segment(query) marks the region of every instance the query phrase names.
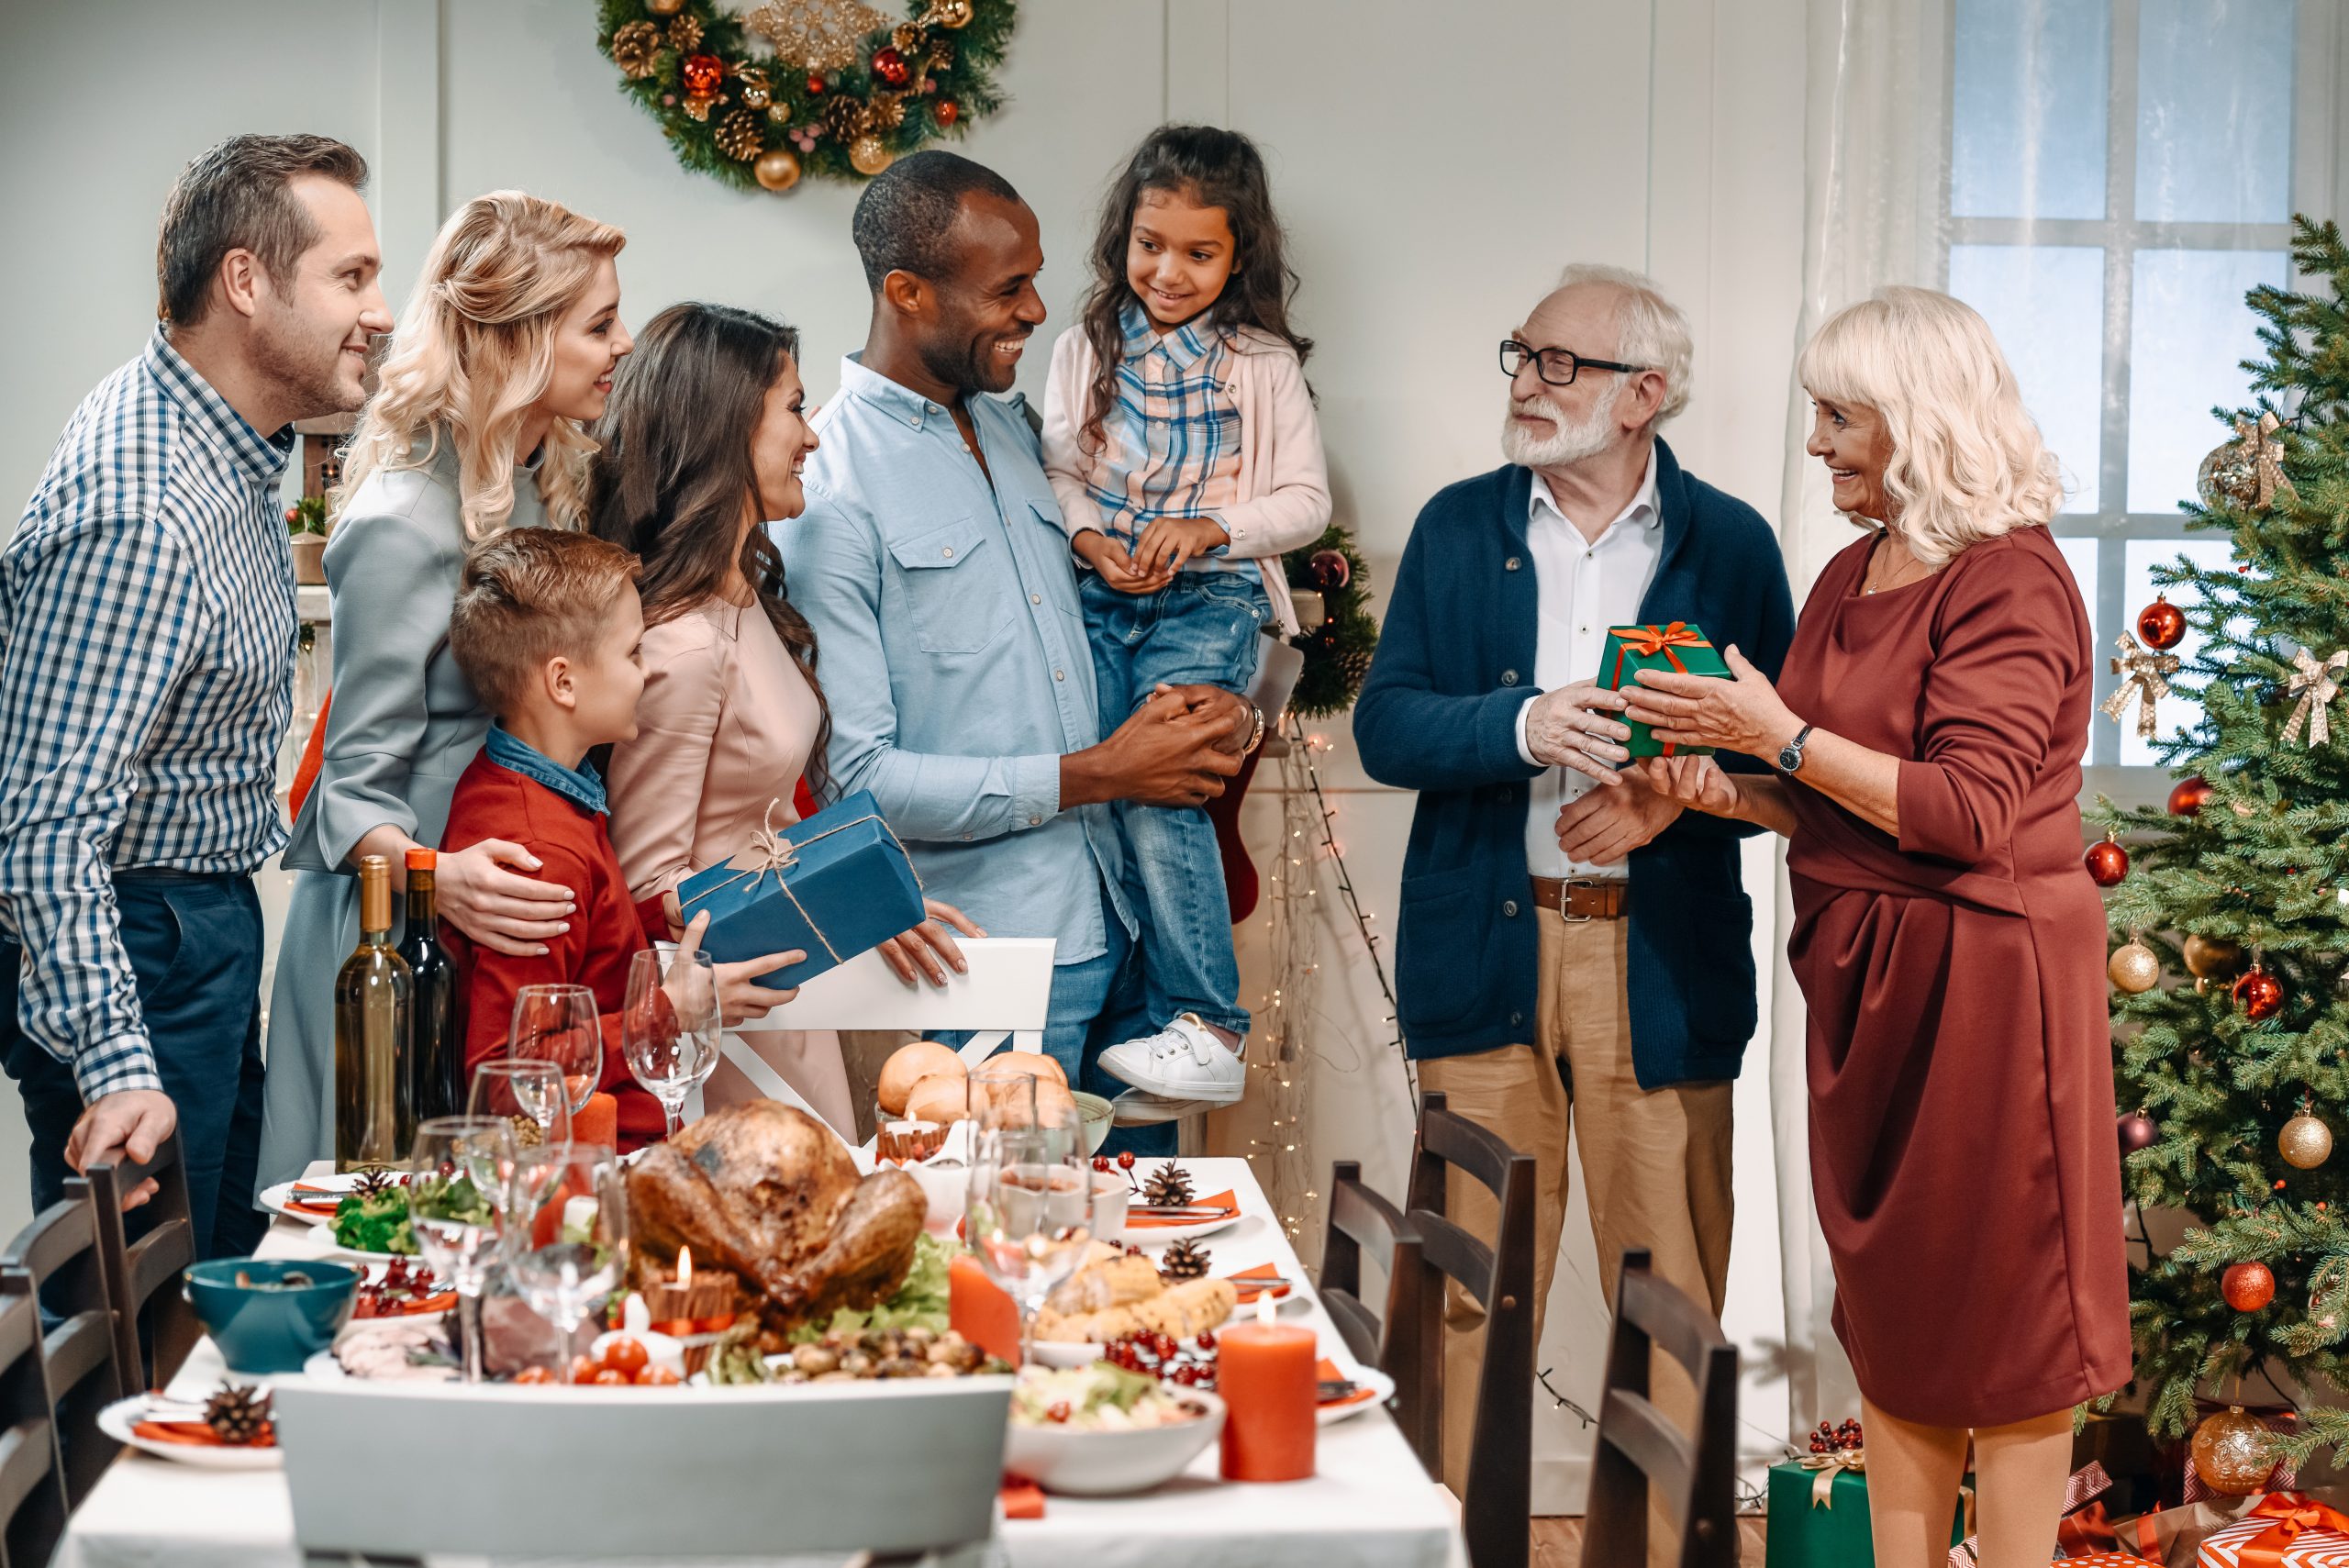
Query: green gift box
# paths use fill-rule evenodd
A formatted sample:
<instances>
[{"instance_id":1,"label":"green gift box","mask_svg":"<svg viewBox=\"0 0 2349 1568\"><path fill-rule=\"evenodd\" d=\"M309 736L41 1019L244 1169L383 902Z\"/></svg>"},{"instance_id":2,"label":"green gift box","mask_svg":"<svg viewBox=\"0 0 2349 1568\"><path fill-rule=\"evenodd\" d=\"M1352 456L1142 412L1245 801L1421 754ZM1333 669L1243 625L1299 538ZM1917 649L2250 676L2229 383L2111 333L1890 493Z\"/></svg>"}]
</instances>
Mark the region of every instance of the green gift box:
<instances>
[{"instance_id":1,"label":"green gift box","mask_svg":"<svg viewBox=\"0 0 2349 1568\"><path fill-rule=\"evenodd\" d=\"M1639 670L1649 669L1722 678L1733 678L1720 654L1694 623L1675 621L1669 623L1609 627L1601 657L1600 685L1617 690L1638 684L1632 679ZM1632 758L1710 754L1710 747L1675 747L1654 740L1648 725L1623 717L1632 732L1627 747Z\"/></svg>"},{"instance_id":2,"label":"green gift box","mask_svg":"<svg viewBox=\"0 0 2349 1568\"><path fill-rule=\"evenodd\" d=\"M1854 1467L1808 1467L1798 1462L1773 1466L1768 1473L1765 1568L1874 1568L1865 1473ZM1951 1543L1954 1547L1966 1539L1963 1498L1954 1501Z\"/></svg>"}]
</instances>

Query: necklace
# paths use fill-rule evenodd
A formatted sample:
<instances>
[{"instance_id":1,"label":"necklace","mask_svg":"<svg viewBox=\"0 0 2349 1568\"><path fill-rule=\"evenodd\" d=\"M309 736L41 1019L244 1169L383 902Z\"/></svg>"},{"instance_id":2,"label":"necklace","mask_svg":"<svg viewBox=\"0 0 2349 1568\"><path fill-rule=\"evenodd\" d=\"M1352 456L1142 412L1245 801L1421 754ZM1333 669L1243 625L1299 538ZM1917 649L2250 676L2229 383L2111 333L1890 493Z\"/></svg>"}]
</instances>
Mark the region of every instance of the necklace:
<instances>
[{"instance_id":1,"label":"necklace","mask_svg":"<svg viewBox=\"0 0 2349 1568\"><path fill-rule=\"evenodd\" d=\"M1863 584L1863 595L1871 595L1902 586L1931 574L1933 569L1912 557L1907 565L1896 569L1884 580L1872 586ZM1910 568L1924 568L1914 575L1909 575Z\"/></svg>"}]
</instances>

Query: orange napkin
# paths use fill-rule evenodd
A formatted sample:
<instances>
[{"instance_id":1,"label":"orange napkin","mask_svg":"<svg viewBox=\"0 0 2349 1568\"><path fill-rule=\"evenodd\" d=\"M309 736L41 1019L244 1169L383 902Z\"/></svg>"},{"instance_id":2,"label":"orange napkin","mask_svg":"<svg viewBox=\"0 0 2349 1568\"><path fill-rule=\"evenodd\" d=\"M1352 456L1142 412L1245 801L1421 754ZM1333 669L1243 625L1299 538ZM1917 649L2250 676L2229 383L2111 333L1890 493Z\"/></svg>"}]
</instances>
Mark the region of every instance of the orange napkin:
<instances>
[{"instance_id":1,"label":"orange napkin","mask_svg":"<svg viewBox=\"0 0 2349 1568\"><path fill-rule=\"evenodd\" d=\"M1179 1227L1207 1222L1216 1217L1205 1215L1191 1218L1159 1217L1130 1213L1124 1223L1127 1229ZM1236 1213L1237 1208L1235 1190L1228 1189L1222 1193L1199 1199L1186 1207L1205 1209L1219 1209L1228 1213Z\"/></svg>"},{"instance_id":2,"label":"orange napkin","mask_svg":"<svg viewBox=\"0 0 2349 1568\"><path fill-rule=\"evenodd\" d=\"M1044 1518L1044 1494L1037 1484L1025 1478L1006 1474L1002 1482L1000 1496L1006 1519L1032 1520Z\"/></svg>"},{"instance_id":3,"label":"orange napkin","mask_svg":"<svg viewBox=\"0 0 2349 1568\"><path fill-rule=\"evenodd\" d=\"M160 1421L143 1420L133 1423L132 1430L139 1436L150 1440L195 1446L229 1447L205 1421ZM243 1446L262 1448L274 1448L273 1426L264 1424L262 1440Z\"/></svg>"},{"instance_id":4,"label":"orange napkin","mask_svg":"<svg viewBox=\"0 0 2349 1568\"><path fill-rule=\"evenodd\" d=\"M1376 1390L1364 1382L1352 1394L1336 1399L1321 1401L1319 1408L1343 1408L1377 1398ZM1343 1381L1348 1376L1331 1361L1324 1357L1317 1364L1317 1378L1324 1382Z\"/></svg>"},{"instance_id":5,"label":"orange napkin","mask_svg":"<svg viewBox=\"0 0 2349 1568\"><path fill-rule=\"evenodd\" d=\"M289 1201L286 1206L288 1209L298 1214L331 1217L338 1212L340 1199L330 1202L314 1202L299 1200Z\"/></svg>"},{"instance_id":6,"label":"orange napkin","mask_svg":"<svg viewBox=\"0 0 2349 1568\"><path fill-rule=\"evenodd\" d=\"M1224 1277L1236 1286L1238 1303L1243 1305L1252 1303L1260 1295L1269 1295L1276 1301L1291 1294L1293 1286L1285 1282L1267 1286L1251 1283L1259 1280L1277 1280L1281 1278L1278 1263L1268 1262Z\"/></svg>"}]
</instances>

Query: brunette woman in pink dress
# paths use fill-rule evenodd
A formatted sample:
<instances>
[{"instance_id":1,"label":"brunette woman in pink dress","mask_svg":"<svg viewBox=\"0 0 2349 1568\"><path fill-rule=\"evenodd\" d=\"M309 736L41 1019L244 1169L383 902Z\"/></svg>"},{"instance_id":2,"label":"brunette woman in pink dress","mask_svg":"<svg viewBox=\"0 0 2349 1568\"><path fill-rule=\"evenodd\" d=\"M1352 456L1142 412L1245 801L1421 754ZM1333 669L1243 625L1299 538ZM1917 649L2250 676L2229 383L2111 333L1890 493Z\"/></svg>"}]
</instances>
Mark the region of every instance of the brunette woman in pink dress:
<instances>
[{"instance_id":1,"label":"brunette woman in pink dress","mask_svg":"<svg viewBox=\"0 0 2349 1568\"><path fill-rule=\"evenodd\" d=\"M1784 833L1796 916L1788 958L1807 1000L1812 1182L1838 1284L1834 1322L1864 1394L1872 1529L1878 1568L1941 1563L1969 1439L1974 1446L1984 1568L2035 1568L2050 1559L2069 1464L2072 1407L2127 1382L2131 1358L2100 898L2083 868L2077 795L2093 696L2090 618L2046 525L2062 503L2058 474L1986 322L1964 303L1928 290L1892 287L1830 319L1804 351L1799 373L1817 411L1807 450L1830 467L1836 506L1868 531L1830 562L1811 590L1776 689L1731 650L1734 682L1643 672L1627 711L1669 742L1740 751L1775 762L1778 775L1729 774L1702 755L1645 761L1649 780L1689 806Z\"/></svg>"}]
</instances>

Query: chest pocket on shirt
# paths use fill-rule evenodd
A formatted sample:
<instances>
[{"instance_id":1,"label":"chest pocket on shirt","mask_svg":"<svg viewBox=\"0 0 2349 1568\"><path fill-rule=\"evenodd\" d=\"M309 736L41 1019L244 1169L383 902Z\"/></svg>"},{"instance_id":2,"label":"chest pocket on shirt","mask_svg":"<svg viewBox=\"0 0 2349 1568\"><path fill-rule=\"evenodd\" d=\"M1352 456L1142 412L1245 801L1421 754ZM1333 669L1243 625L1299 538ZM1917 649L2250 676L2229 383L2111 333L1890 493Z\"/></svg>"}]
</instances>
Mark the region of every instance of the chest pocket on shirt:
<instances>
[{"instance_id":1,"label":"chest pocket on shirt","mask_svg":"<svg viewBox=\"0 0 2349 1568\"><path fill-rule=\"evenodd\" d=\"M902 583L918 646L928 653L976 653L996 639L1012 621L1012 562L996 559L972 560L984 552L1003 553L981 518L965 517L889 544L890 553L903 573Z\"/></svg>"}]
</instances>

